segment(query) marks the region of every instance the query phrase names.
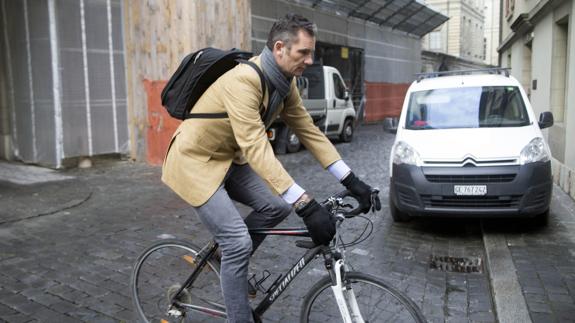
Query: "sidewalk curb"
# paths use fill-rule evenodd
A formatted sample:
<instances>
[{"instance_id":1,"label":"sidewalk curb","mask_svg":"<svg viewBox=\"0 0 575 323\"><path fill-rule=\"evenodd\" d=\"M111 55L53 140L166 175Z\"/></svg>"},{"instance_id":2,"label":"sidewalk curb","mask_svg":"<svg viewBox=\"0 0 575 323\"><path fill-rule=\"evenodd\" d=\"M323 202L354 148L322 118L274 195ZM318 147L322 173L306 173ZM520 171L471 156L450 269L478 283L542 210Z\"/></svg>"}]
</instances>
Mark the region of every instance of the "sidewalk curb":
<instances>
[{"instance_id":1,"label":"sidewalk curb","mask_svg":"<svg viewBox=\"0 0 575 323\"><path fill-rule=\"evenodd\" d=\"M481 227L483 235L483 241L487 259L487 269L491 286L491 290L498 322L503 323L526 322L532 322L527 307L516 273L516 269L513 263L510 252L508 248L504 234L489 234L485 232L483 222L481 222Z\"/></svg>"}]
</instances>

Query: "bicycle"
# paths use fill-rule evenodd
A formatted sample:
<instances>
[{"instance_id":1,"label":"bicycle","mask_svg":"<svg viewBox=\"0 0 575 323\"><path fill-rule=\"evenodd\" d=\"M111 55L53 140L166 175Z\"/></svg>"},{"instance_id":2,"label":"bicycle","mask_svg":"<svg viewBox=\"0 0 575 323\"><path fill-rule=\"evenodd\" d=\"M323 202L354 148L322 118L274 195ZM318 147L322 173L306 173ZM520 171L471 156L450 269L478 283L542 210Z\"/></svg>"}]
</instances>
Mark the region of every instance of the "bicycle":
<instances>
[{"instance_id":1,"label":"bicycle","mask_svg":"<svg viewBox=\"0 0 575 323\"><path fill-rule=\"evenodd\" d=\"M280 275L266 290L261 284L267 277L256 283L257 288L266 294L253 311L256 322L261 322L261 317L286 289L297 275L315 258L323 256L327 275L310 288L303 301L300 316L300 322L325 322L339 316L344 323L359 322L426 322L422 312L412 300L400 291L376 277L356 271L349 271L349 266L345 262L345 249L366 239L372 233L373 223L365 217L361 216L369 222L364 230L352 243L345 243L338 233L329 246L315 246L311 240L295 242L296 246L308 250L284 275ZM131 278L130 286L135 307L139 319L144 322L181 322L187 319L212 322L214 318L226 319L226 315L219 282L219 259L216 253L218 246L213 240L200 249L189 241L178 240L162 240L148 247L137 259ZM357 216L358 210L345 211L354 207L343 200L350 195L348 191L343 191L325 200L322 204L338 219L337 228L338 232L343 221ZM300 228L256 228L248 231L259 234L304 237L309 237L308 230ZM378 190L374 190L372 197L378 195Z\"/></svg>"}]
</instances>

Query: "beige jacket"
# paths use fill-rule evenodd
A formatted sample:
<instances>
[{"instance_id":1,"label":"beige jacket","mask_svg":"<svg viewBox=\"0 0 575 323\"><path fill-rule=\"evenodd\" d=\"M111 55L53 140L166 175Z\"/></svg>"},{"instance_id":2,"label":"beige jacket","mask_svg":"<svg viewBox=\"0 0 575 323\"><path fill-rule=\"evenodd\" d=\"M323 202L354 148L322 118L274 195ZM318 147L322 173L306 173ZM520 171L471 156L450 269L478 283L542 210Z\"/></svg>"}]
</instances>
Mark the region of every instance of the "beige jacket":
<instances>
[{"instance_id":1,"label":"beige jacket","mask_svg":"<svg viewBox=\"0 0 575 323\"><path fill-rule=\"evenodd\" d=\"M259 75L254 69L246 64L240 64L222 76L208 88L193 108L192 113L216 113L227 112L229 118L215 119L186 119L174 133L163 164L162 180L181 197L193 206L199 206L205 203L215 192L221 184L232 163L243 164L247 162L256 173L261 177L276 194L282 194L295 182L276 157L266 135L265 128L260 116L259 108L262 101L262 93ZM341 158L333 145L315 125L303 105L294 78L288 97L276 111L318 161L325 168ZM268 94L266 90L263 102L267 110ZM253 57L252 61L261 66L259 57Z\"/></svg>"}]
</instances>

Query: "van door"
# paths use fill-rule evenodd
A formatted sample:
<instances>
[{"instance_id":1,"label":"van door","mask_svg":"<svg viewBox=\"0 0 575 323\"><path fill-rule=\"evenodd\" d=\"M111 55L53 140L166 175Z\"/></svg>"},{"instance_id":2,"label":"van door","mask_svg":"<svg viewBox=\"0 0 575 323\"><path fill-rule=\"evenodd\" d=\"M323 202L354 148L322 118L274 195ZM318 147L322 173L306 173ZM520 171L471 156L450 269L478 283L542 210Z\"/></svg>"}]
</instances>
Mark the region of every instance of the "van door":
<instances>
[{"instance_id":1,"label":"van door","mask_svg":"<svg viewBox=\"0 0 575 323\"><path fill-rule=\"evenodd\" d=\"M346 96L349 96L341 76L336 71L332 71L329 79L332 86L333 95L332 98L332 102L329 103L328 109L327 120L328 118L327 134L339 134L343 121L343 114L345 109L347 108L349 99L346 100Z\"/></svg>"}]
</instances>

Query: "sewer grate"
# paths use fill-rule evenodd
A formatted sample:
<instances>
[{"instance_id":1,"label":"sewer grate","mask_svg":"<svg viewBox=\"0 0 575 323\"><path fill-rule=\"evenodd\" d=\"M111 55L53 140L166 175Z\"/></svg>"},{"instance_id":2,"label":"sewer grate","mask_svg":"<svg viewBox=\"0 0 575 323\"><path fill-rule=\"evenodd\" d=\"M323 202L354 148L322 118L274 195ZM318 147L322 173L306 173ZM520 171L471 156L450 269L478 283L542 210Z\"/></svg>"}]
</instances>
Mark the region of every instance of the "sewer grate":
<instances>
[{"instance_id":1,"label":"sewer grate","mask_svg":"<svg viewBox=\"0 0 575 323\"><path fill-rule=\"evenodd\" d=\"M432 255L430 259L429 266L430 269L434 269L446 272L465 273L483 273L483 262L482 258L478 257L468 258L460 257L440 256Z\"/></svg>"}]
</instances>

